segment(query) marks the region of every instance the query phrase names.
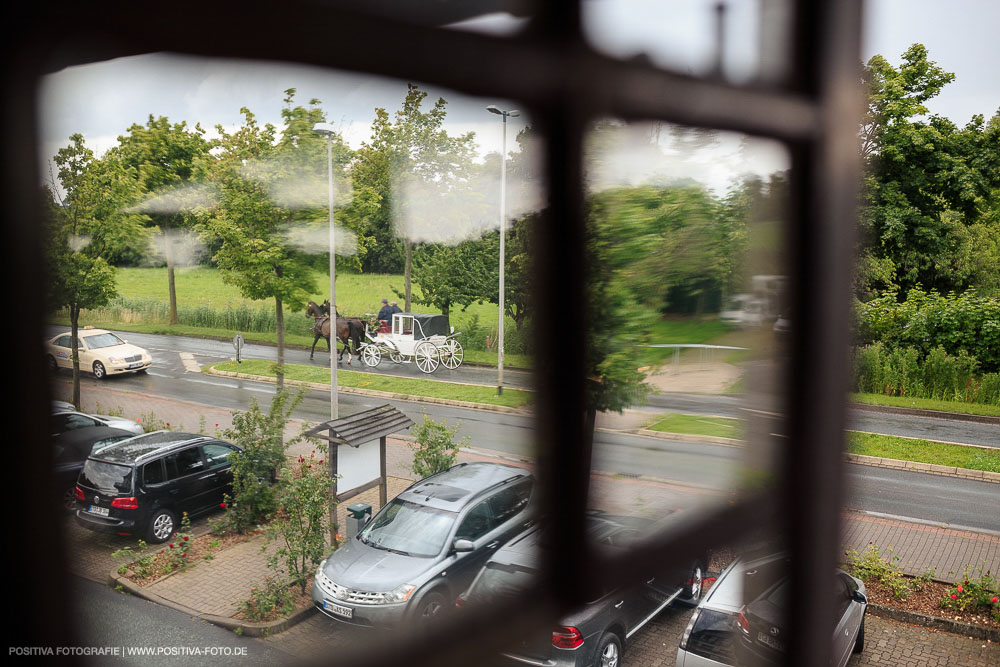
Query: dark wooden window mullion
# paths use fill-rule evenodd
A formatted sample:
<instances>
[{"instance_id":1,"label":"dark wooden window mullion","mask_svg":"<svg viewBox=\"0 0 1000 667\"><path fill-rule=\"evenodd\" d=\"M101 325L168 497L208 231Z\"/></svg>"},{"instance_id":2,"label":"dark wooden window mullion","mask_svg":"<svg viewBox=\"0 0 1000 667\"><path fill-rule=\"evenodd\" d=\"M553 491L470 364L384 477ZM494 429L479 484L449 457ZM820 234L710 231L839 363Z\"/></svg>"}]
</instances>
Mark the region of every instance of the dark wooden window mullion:
<instances>
[{"instance_id":1,"label":"dark wooden window mullion","mask_svg":"<svg viewBox=\"0 0 1000 667\"><path fill-rule=\"evenodd\" d=\"M796 201L794 208L794 280L797 323L788 382L789 432L783 463L787 534L791 553L792 593L789 597L787 665L828 666L834 621L830 598L831 574L838 563L840 520L844 485L842 455L849 367L845 357L849 341L849 282L860 164L855 136L861 103L858 81L860 18L860 0L837 1L798 2L796 63L799 69L794 79L821 111L817 139L793 146L793 169Z\"/></svg>"}]
</instances>

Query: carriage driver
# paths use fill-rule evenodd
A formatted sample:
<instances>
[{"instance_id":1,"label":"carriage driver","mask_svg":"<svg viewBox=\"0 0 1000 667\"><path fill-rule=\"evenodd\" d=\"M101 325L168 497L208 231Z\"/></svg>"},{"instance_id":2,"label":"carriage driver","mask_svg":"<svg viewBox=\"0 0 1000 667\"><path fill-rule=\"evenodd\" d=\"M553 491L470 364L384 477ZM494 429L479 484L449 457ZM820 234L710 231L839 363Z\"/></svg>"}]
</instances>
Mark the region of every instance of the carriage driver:
<instances>
[{"instance_id":1,"label":"carriage driver","mask_svg":"<svg viewBox=\"0 0 1000 667\"><path fill-rule=\"evenodd\" d=\"M384 297L381 301L382 305L377 315L377 319L384 322L388 323L391 321L392 309L388 304L388 300Z\"/></svg>"}]
</instances>

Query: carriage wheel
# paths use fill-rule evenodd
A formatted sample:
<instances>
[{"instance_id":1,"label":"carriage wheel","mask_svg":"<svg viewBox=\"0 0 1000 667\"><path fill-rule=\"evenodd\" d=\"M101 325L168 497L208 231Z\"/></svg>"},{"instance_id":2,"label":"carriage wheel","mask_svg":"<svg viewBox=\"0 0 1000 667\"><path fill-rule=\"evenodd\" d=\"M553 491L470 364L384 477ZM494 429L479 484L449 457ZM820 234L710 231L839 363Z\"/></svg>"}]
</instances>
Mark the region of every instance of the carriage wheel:
<instances>
[{"instance_id":1,"label":"carriage wheel","mask_svg":"<svg viewBox=\"0 0 1000 667\"><path fill-rule=\"evenodd\" d=\"M439 352L442 364L449 369L456 369L462 364L464 357L464 351L462 345L457 340L449 339L439 348Z\"/></svg>"},{"instance_id":2,"label":"carriage wheel","mask_svg":"<svg viewBox=\"0 0 1000 667\"><path fill-rule=\"evenodd\" d=\"M399 364L403 363L404 359L403 355L395 348L390 348L388 353L390 360L394 363Z\"/></svg>"},{"instance_id":3,"label":"carriage wheel","mask_svg":"<svg viewBox=\"0 0 1000 667\"><path fill-rule=\"evenodd\" d=\"M414 359L419 369L425 373L431 373L435 371L439 364L439 360L438 349L432 344L427 342L423 342L418 344L414 350Z\"/></svg>"},{"instance_id":4,"label":"carriage wheel","mask_svg":"<svg viewBox=\"0 0 1000 667\"><path fill-rule=\"evenodd\" d=\"M381 360L381 352L378 346L369 344L364 347L361 354L363 362L370 367L374 367L378 366Z\"/></svg>"}]
</instances>

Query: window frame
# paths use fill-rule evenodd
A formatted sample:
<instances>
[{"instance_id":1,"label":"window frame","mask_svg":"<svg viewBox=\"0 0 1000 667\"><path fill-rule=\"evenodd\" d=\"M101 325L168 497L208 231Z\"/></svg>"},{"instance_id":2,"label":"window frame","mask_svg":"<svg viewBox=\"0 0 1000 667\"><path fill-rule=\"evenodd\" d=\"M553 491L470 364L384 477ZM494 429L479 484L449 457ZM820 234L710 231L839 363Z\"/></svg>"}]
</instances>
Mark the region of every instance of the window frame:
<instances>
[{"instance_id":1,"label":"window frame","mask_svg":"<svg viewBox=\"0 0 1000 667\"><path fill-rule=\"evenodd\" d=\"M791 148L793 205L787 234L796 257L791 272L797 321L791 340L791 363L782 383L787 402L788 436L777 487L675 529L614 560L604 560L585 543L583 509L587 504L592 449L582 390L583 331L566 331L560 337L537 337L537 493L541 510L560 510L561 520L552 524L542 586L532 593L533 608L514 621L504 608L490 609L491 618L504 618L490 637L470 618L464 633L428 634L398 644L339 655L341 663L463 664L467 657L583 601L582 580L614 585L628 583L628 573L658 561L689 562L706 548L731 542L754 523L769 518L787 534L793 583L788 664L821 666L828 663L832 610L809 602L835 565L843 481L841 454L848 369L841 359L848 344L848 292L859 169L855 134L860 111L858 76L861 0L792 0L791 75L784 87L756 88L659 70L644 62L617 60L597 53L582 38L580 0L537 2L527 30L515 37L493 37L409 22L410 14L368 14L345 0L291 0L282 10L231 3L175 3L170 13L114 2L99 13L80 3L53 1L17 9L10 23L18 27L5 42L3 150L3 270L6 284L17 284L7 306L20 322L3 333L11 349L29 339L37 354L16 355L9 373L27 381L15 399L16 423L11 440L36 445L16 448L17 494L29 497L27 481L44 477L51 462L45 426L50 396L41 344L45 332L43 282L24 278L37 275L44 243L37 189L37 89L42 75L70 65L158 51L207 56L279 60L421 81L471 94L516 100L530 111L545 141L550 221L538 234L537 302L538 330L557 330L557 313L584 311L584 229L582 143L589 121L599 116L658 120L749 133L785 141ZM30 590L15 587L15 598L65 599L68 585L61 535L49 531L20 550L17 564L54 573ZM73 615L52 615L24 613L10 630L28 645L73 645ZM58 508L53 504L32 517L56 526ZM330 48L330 26L336 26L338 48ZM799 443L808 443L810 456L795 455Z\"/></svg>"}]
</instances>

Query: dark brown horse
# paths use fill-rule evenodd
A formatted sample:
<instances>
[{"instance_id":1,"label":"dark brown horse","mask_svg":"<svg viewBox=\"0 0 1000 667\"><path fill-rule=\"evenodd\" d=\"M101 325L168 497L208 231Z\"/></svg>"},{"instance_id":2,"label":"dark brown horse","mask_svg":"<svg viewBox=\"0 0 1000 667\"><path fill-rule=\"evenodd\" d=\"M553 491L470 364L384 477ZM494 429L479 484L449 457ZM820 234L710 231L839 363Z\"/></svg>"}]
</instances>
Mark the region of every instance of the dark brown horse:
<instances>
[{"instance_id":1,"label":"dark brown horse","mask_svg":"<svg viewBox=\"0 0 1000 667\"><path fill-rule=\"evenodd\" d=\"M348 365L352 364L353 354L358 353L365 330L363 322L356 318L346 318L340 317L338 312L336 319L336 336L341 342L343 346L338 356L338 362L342 360L345 350L348 355ZM325 338L328 345L328 349L332 354L330 337L331 333L330 303L327 299L321 306L309 300L306 314L316 320L312 331L315 335L310 356L311 360L314 355L315 346L321 336Z\"/></svg>"}]
</instances>

